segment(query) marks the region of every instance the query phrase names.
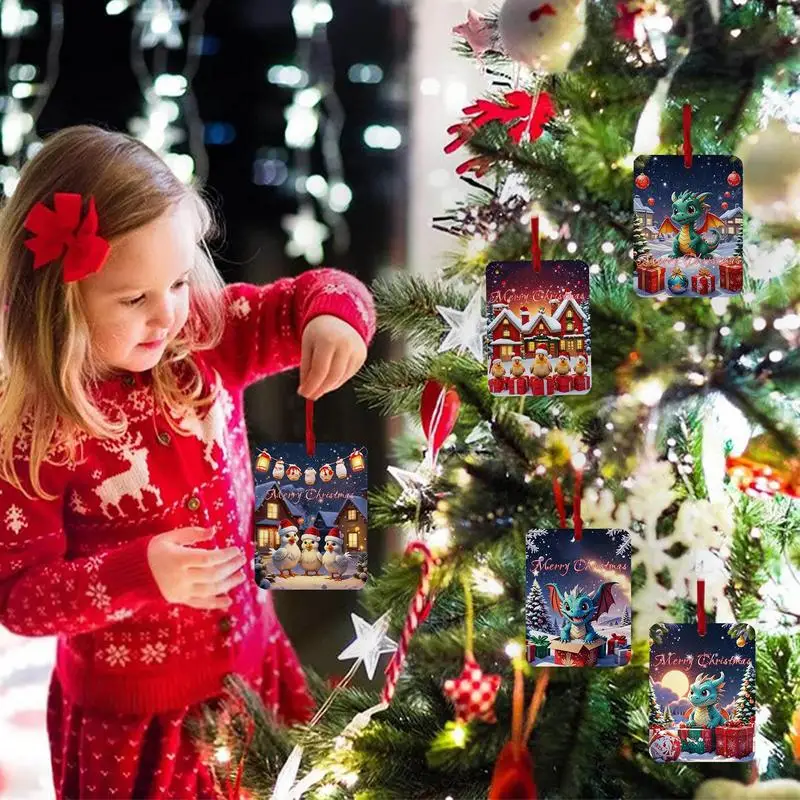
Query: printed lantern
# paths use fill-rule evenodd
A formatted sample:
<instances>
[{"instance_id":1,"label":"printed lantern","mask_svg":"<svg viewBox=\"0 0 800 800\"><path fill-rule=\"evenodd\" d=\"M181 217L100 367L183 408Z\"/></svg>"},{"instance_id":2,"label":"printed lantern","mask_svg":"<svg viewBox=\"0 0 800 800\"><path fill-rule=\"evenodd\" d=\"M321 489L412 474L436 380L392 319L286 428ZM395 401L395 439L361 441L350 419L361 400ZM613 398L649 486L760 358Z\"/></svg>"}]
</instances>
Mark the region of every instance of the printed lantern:
<instances>
[{"instance_id":1,"label":"printed lantern","mask_svg":"<svg viewBox=\"0 0 800 800\"><path fill-rule=\"evenodd\" d=\"M723 201L721 204L721 208L725 211L728 207L728 203Z\"/></svg>"},{"instance_id":2,"label":"printed lantern","mask_svg":"<svg viewBox=\"0 0 800 800\"><path fill-rule=\"evenodd\" d=\"M286 471L286 475L290 481L294 481L299 480L301 475L301 471L299 467L294 464L290 464Z\"/></svg>"},{"instance_id":3,"label":"printed lantern","mask_svg":"<svg viewBox=\"0 0 800 800\"><path fill-rule=\"evenodd\" d=\"M651 198L648 199L647 202L650 207L654 207L655 203L655 199L651 197Z\"/></svg>"},{"instance_id":4,"label":"printed lantern","mask_svg":"<svg viewBox=\"0 0 800 800\"><path fill-rule=\"evenodd\" d=\"M635 182L636 187L642 190L644 190L648 188L650 184L650 180L648 176L644 174L641 174L636 177Z\"/></svg>"},{"instance_id":5,"label":"printed lantern","mask_svg":"<svg viewBox=\"0 0 800 800\"><path fill-rule=\"evenodd\" d=\"M269 469L272 460L270 454L264 449L259 455L256 462L256 470L262 472L267 472Z\"/></svg>"},{"instance_id":6,"label":"printed lantern","mask_svg":"<svg viewBox=\"0 0 800 800\"><path fill-rule=\"evenodd\" d=\"M347 471L343 459L337 459L336 463L335 472L337 478L343 479L347 477Z\"/></svg>"},{"instance_id":7,"label":"printed lantern","mask_svg":"<svg viewBox=\"0 0 800 800\"><path fill-rule=\"evenodd\" d=\"M285 472L285 467L283 459L278 459L275 464L273 471L273 477L278 480L283 479Z\"/></svg>"},{"instance_id":8,"label":"printed lantern","mask_svg":"<svg viewBox=\"0 0 800 800\"><path fill-rule=\"evenodd\" d=\"M364 460L362 455L358 450L354 450L349 457L351 468L353 472L360 472L364 470L365 466Z\"/></svg>"},{"instance_id":9,"label":"printed lantern","mask_svg":"<svg viewBox=\"0 0 800 800\"><path fill-rule=\"evenodd\" d=\"M738 186L741 182L741 177L738 172L732 171L727 177L727 181L729 185L734 187Z\"/></svg>"},{"instance_id":10,"label":"printed lantern","mask_svg":"<svg viewBox=\"0 0 800 800\"><path fill-rule=\"evenodd\" d=\"M326 464L321 467L319 474L322 481L327 483L333 479L334 473L333 469L331 468L329 464Z\"/></svg>"},{"instance_id":11,"label":"printed lantern","mask_svg":"<svg viewBox=\"0 0 800 800\"><path fill-rule=\"evenodd\" d=\"M724 192L724 198L730 198L731 196L731 192L729 191Z\"/></svg>"},{"instance_id":12,"label":"printed lantern","mask_svg":"<svg viewBox=\"0 0 800 800\"><path fill-rule=\"evenodd\" d=\"M304 475L305 485L313 485L316 480L316 470L310 467L306 469Z\"/></svg>"}]
</instances>

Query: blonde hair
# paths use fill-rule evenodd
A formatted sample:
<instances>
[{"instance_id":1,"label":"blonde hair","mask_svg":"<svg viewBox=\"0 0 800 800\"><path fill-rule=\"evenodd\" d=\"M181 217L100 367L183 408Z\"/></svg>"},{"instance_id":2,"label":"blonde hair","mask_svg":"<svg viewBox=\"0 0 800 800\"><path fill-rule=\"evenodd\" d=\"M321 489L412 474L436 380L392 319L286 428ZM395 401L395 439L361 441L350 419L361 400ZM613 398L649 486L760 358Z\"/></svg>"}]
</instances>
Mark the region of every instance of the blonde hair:
<instances>
[{"instance_id":1,"label":"blonde hair","mask_svg":"<svg viewBox=\"0 0 800 800\"><path fill-rule=\"evenodd\" d=\"M32 253L23 245L28 235L23 226L32 207L40 201L52 208L54 192L71 192L94 197L99 221L98 234L111 241L148 223L188 201L196 214L198 236L195 267L190 274L190 304L188 321L152 371L155 402L158 409L201 409L213 403L219 386L203 397L203 379L191 353L216 346L224 328L224 310L221 300L225 284L215 266L205 240L220 232L212 208L198 187L184 185L161 158L142 142L128 135L85 124L64 129L47 138L41 150L23 167L17 188L0 211L0 308L4 309L0 333L0 476L24 492L14 466L16 439L30 429L29 478L35 494L51 500L40 484L40 467L44 461L59 466L78 460L77 447L81 432L91 437L115 438L127 432L127 420L110 421L92 401L89 384L108 375L93 349L79 282L64 283L59 262L34 270ZM174 366L182 362L189 369L190 379L180 381ZM174 426L167 413L168 424L180 435L188 435Z\"/></svg>"}]
</instances>

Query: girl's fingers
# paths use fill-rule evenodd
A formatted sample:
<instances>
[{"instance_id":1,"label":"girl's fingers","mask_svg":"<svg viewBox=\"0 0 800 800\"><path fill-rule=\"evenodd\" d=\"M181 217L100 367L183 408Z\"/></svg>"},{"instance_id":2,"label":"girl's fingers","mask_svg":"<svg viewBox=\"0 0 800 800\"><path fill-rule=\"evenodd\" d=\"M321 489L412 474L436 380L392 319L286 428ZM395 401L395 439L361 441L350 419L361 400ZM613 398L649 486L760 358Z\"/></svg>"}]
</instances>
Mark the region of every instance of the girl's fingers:
<instances>
[{"instance_id":1,"label":"girl's fingers","mask_svg":"<svg viewBox=\"0 0 800 800\"><path fill-rule=\"evenodd\" d=\"M232 602L230 598L223 596L212 597L203 598L199 597L191 597L182 604L201 610L226 610L231 606Z\"/></svg>"},{"instance_id":2,"label":"girl's fingers","mask_svg":"<svg viewBox=\"0 0 800 800\"><path fill-rule=\"evenodd\" d=\"M312 399L316 399L338 387L343 382L347 379L347 371L350 357L349 350L340 345L336 350L327 374L323 382L318 391L318 396Z\"/></svg>"},{"instance_id":3,"label":"girl's fingers","mask_svg":"<svg viewBox=\"0 0 800 800\"><path fill-rule=\"evenodd\" d=\"M335 346L329 341L319 343L313 347L313 353L306 377L301 383L302 390L301 394L305 397L313 400L317 399L319 389L328 373L335 354Z\"/></svg>"},{"instance_id":4,"label":"girl's fingers","mask_svg":"<svg viewBox=\"0 0 800 800\"><path fill-rule=\"evenodd\" d=\"M189 570L204 568L215 567L233 561L238 557L244 559L244 555L239 547L232 546L224 549L206 550L202 550L186 548L184 553L182 553L183 561L183 565Z\"/></svg>"},{"instance_id":5,"label":"girl's fingers","mask_svg":"<svg viewBox=\"0 0 800 800\"><path fill-rule=\"evenodd\" d=\"M301 347L301 359L298 391L303 397L306 394L305 385L308 378L312 363L315 349L315 341L313 337L309 337L307 347L305 344L306 339L303 339Z\"/></svg>"}]
</instances>

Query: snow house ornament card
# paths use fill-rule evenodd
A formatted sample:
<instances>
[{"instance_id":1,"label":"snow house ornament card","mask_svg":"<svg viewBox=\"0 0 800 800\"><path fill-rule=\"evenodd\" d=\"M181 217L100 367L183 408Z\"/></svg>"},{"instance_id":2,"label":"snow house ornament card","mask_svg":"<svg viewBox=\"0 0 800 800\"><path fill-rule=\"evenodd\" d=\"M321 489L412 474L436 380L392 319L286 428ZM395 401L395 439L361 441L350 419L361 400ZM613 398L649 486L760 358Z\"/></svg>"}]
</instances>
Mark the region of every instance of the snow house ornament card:
<instances>
[{"instance_id":1,"label":"snow house ornament card","mask_svg":"<svg viewBox=\"0 0 800 800\"><path fill-rule=\"evenodd\" d=\"M486 268L488 362L488 382L490 393L497 395L526 395L585 394L591 389L591 344L589 294L589 269L583 261L542 261L540 270L535 270L531 262L492 262Z\"/></svg>"},{"instance_id":2,"label":"snow house ornament card","mask_svg":"<svg viewBox=\"0 0 800 800\"><path fill-rule=\"evenodd\" d=\"M535 666L592 667L616 667L628 664L631 657L631 552L630 533L620 529L584 529L580 541L573 540L574 531L570 529L532 529L526 533L526 636L528 661Z\"/></svg>"},{"instance_id":3,"label":"snow house ornament card","mask_svg":"<svg viewBox=\"0 0 800 800\"><path fill-rule=\"evenodd\" d=\"M264 589L361 589L367 578L367 453L365 448L349 444L318 443L313 456L307 455L306 447L300 443L284 443L272 444L258 451L255 458L255 562L256 582Z\"/></svg>"},{"instance_id":4,"label":"snow house ornament card","mask_svg":"<svg viewBox=\"0 0 800 800\"><path fill-rule=\"evenodd\" d=\"M728 296L741 293L743 284L743 191L742 162L736 157L701 155L691 157L691 167L687 168L682 155L638 156L634 165L634 256L636 264L635 288L640 296L657 296L661 299L672 296Z\"/></svg>"},{"instance_id":5,"label":"snow house ornament card","mask_svg":"<svg viewBox=\"0 0 800 800\"><path fill-rule=\"evenodd\" d=\"M756 703L755 686L755 630L744 623L708 623L705 635L700 635L697 624L658 624L651 627L649 719L649 752L656 761L750 761L754 756L754 736Z\"/></svg>"}]
</instances>

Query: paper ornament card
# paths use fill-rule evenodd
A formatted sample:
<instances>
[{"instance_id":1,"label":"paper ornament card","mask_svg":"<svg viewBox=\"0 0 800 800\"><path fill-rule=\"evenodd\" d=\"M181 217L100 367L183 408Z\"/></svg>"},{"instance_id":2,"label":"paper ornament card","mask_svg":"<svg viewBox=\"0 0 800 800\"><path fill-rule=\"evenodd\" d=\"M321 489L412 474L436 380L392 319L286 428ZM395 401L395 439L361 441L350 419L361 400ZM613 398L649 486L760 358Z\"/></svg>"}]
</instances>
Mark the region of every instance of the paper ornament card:
<instances>
[{"instance_id":1,"label":"paper ornament card","mask_svg":"<svg viewBox=\"0 0 800 800\"><path fill-rule=\"evenodd\" d=\"M701 635L696 624L659 624L651 627L649 716L650 730L650 754L656 761L750 761L754 755L754 734L756 705L755 630L747 624L708 623L705 635Z\"/></svg>"},{"instance_id":2,"label":"paper ornament card","mask_svg":"<svg viewBox=\"0 0 800 800\"><path fill-rule=\"evenodd\" d=\"M638 295L664 298L674 296L728 296L741 293L743 285L743 189L742 162L733 156L692 156L691 167L686 168L683 155L638 156L634 165L634 231L635 285Z\"/></svg>"},{"instance_id":3,"label":"paper ornament card","mask_svg":"<svg viewBox=\"0 0 800 800\"><path fill-rule=\"evenodd\" d=\"M528 661L536 666L591 667L619 667L629 663L631 656L631 552L630 534L620 529L584 529L580 541L573 540L574 531L569 529L531 529L526 536L526 636Z\"/></svg>"},{"instance_id":4,"label":"paper ornament card","mask_svg":"<svg viewBox=\"0 0 800 800\"><path fill-rule=\"evenodd\" d=\"M256 582L264 589L361 589L367 578L367 453L365 448L349 444L317 443L314 456L308 457L304 443L276 443L256 451L254 459L255 501L255 529L254 533Z\"/></svg>"},{"instance_id":5,"label":"paper ornament card","mask_svg":"<svg viewBox=\"0 0 800 800\"><path fill-rule=\"evenodd\" d=\"M531 262L492 262L486 268L488 372L489 391L496 396L585 394L590 390L592 369L589 294L589 269L583 261L541 261L541 270L534 270Z\"/></svg>"}]
</instances>

